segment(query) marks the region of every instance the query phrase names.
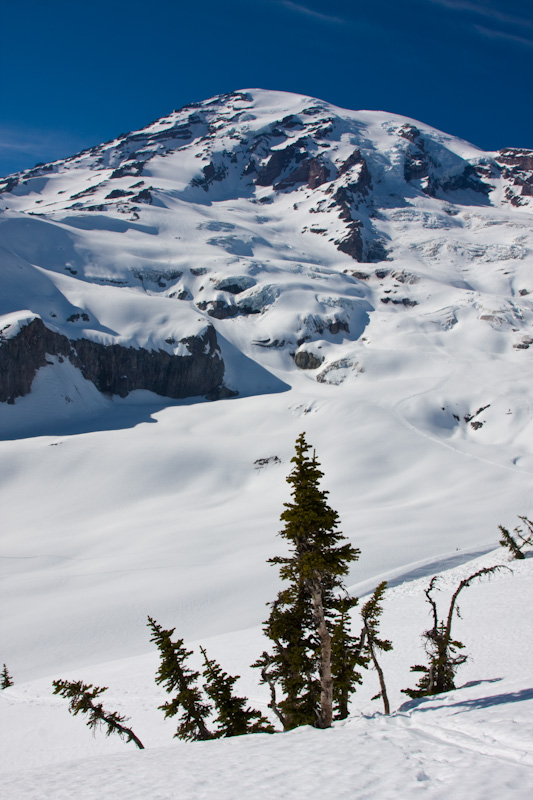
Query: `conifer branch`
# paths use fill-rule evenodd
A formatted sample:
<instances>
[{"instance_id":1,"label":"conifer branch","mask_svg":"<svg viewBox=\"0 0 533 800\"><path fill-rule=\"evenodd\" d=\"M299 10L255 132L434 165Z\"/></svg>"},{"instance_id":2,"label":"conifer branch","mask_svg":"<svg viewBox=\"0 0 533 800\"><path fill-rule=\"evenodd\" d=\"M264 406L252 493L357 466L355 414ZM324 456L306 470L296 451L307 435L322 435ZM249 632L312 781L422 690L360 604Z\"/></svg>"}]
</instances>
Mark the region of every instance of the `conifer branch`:
<instances>
[{"instance_id":1,"label":"conifer branch","mask_svg":"<svg viewBox=\"0 0 533 800\"><path fill-rule=\"evenodd\" d=\"M91 684L85 684L81 681L66 681L60 679L53 681L54 692L69 700L69 712L74 716L80 713L89 715L86 724L94 733L99 726L106 727L105 735L109 737L112 733L116 733L127 741L133 741L139 749L144 749L143 744L130 728L122 724L129 719L117 713L104 711L102 703L94 703L94 700L107 690L107 687L95 687Z\"/></svg>"}]
</instances>

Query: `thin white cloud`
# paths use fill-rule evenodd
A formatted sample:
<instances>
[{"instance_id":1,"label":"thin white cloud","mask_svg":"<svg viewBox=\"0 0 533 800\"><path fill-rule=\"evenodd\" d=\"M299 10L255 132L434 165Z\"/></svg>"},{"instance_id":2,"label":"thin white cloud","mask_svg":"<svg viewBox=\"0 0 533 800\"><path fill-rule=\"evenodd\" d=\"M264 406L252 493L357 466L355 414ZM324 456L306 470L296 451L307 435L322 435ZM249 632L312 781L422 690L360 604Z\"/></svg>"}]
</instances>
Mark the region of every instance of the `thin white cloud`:
<instances>
[{"instance_id":1,"label":"thin white cloud","mask_svg":"<svg viewBox=\"0 0 533 800\"><path fill-rule=\"evenodd\" d=\"M516 25L529 28L533 27L533 20L508 14L499 10L486 5L485 3L472 2L472 0L427 0L432 4L459 11L465 11L479 15L505 24Z\"/></svg>"},{"instance_id":2,"label":"thin white cloud","mask_svg":"<svg viewBox=\"0 0 533 800\"><path fill-rule=\"evenodd\" d=\"M88 143L78 137L72 136L67 133L56 131L38 131L25 128L18 129L12 126L0 125L0 175L7 175L25 169L33 167L37 162L48 162L67 157L83 149Z\"/></svg>"},{"instance_id":3,"label":"thin white cloud","mask_svg":"<svg viewBox=\"0 0 533 800\"><path fill-rule=\"evenodd\" d=\"M46 149L36 143L28 142L18 142L7 139L2 139L0 133L0 150L8 152L37 153L45 152Z\"/></svg>"},{"instance_id":4,"label":"thin white cloud","mask_svg":"<svg viewBox=\"0 0 533 800\"><path fill-rule=\"evenodd\" d=\"M11 133L0 130L0 150L4 153L26 153L38 155L46 152L48 143L44 143L41 139L36 138L34 139L22 136L15 136Z\"/></svg>"},{"instance_id":5,"label":"thin white cloud","mask_svg":"<svg viewBox=\"0 0 533 800\"><path fill-rule=\"evenodd\" d=\"M501 31L497 31L478 25L474 25L475 29L480 33L485 36L492 39L498 39L528 47L533 48L533 39Z\"/></svg>"},{"instance_id":6,"label":"thin white cloud","mask_svg":"<svg viewBox=\"0 0 533 800\"><path fill-rule=\"evenodd\" d=\"M293 0L281 0L281 5L290 10L303 15L325 22L335 24L345 24L346 20L341 18L319 12L309 8L307 6L297 3L291 1Z\"/></svg>"}]
</instances>

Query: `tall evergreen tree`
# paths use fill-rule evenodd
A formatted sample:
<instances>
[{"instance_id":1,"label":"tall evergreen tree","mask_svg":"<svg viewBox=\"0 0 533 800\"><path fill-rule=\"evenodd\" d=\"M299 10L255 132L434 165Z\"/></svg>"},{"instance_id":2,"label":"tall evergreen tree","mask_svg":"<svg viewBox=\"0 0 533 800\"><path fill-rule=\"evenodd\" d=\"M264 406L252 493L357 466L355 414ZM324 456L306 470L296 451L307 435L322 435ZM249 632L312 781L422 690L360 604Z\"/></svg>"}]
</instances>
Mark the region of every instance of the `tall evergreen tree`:
<instances>
[{"instance_id":1,"label":"tall evergreen tree","mask_svg":"<svg viewBox=\"0 0 533 800\"><path fill-rule=\"evenodd\" d=\"M2 671L0 675L0 689L5 689L10 687L14 685L13 679L9 672L5 663L4 662Z\"/></svg>"},{"instance_id":2,"label":"tall evergreen tree","mask_svg":"<svg viewBox=\"0 0 533 800\"><path fill-rule=\"evenodd\" d=\"M115 712L109 712L104 710L102 703L95 703L96 698L108 689L105 687L95 687L91 684L85 684L80 681L66 681L60 679L53 681L54 694L58 694L69 700L69 710L74 716L81 712L88 715L87 726L94 731L100 726L105 727L106 736L116 733L127 741L133 741L139 749L144 749L143 744L130 728L123 724L129 719Z\"/></svg>"},{"instance_id":3,"label":"tall evergreen tree","mask_svg":"<svg viewBox=\"0 0 533 800\"><path fill-rule=\"evenodd\" d=\"M171 638L175 629L165 630L149 616L148 625L152 631L151 641L155 643L159 651L160 659L160 665L156 675L156 683L164 685L168 693L177 692L173 699L158 707L165 712L165 718L181 713L175 737L187 740L206 740L214 737L206 725L206 720L209 716L212 706L204 702L201 691L197 684L200 673L192 670L187 666L186 661L193 653L185 648L183 639L179 639L174 643Z\"/></svg>"},{"instance_id":4,"label":"tall evergreen tree","mask_svg":"<svg viewBox=\"0 0 533 800\"><path fill-rule=\"evenodd\" d=\"M291 485L292 502L286 504L280 519L286 524L280 534L289 543L289 555L272 558L268 562L279 566L280 577L289 584L271 605L271 614L265 625L265 633L273 643L273 653L264 655L255 665L262 668L262 680L272 686L279 685L285 696L275 704L286 729L305 724L326 728L330 726L333 718L335 676L343 673L345 662L335 663L334 657L349 651L354 645L348 641L349 635L338 594L351 562L357 560L360 551L352 546L338 530L338 514L327 503L328 492L319 488L322 475L315 453L311 454L303 432L296 441L296 451L292 461L294 467L286 481ZM342 647L334 648L335 626L341 624L345 633L337 637L343 641ZM340 700L341 714L347 705ZM353 689L353 680L348 692Z\"/></svg>"},{"instance_id":5,"label":"tall evergreen tree","mask_svg":"<svg viewBox=\"0 0 533 800\"><path fill-rule=\"evenodd\" d=\"M205 680L204 689L213 702L217 713L216 722L218 726L215 736L219 738L261 732L273 733L274 729L268 720L257 710L246 706L247 699L233 694L233 686L240 676L231 676L224 672L217 662L208 658L205 649L201 648L205 667L203 673Z\"/></svg>"}]
</instances>

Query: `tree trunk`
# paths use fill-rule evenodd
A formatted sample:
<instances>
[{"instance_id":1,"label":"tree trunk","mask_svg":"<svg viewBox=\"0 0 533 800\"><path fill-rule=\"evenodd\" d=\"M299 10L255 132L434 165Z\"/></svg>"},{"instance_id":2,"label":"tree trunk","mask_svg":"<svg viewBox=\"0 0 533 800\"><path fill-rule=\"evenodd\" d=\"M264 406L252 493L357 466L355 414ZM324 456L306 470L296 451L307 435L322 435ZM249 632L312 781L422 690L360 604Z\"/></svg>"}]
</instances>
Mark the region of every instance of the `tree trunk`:
<instances>
[{"instance_id":1,"label":"tree trunk","mask_svg":"<svg viewBox=\"0 0 533 800\"><path fill-rule=\"evenodd\" d=\"M366 620L364 622L364 632L368 638L368 646L372 661L378 675L381 692L380 692L384 707L384 713L389 716L390 712L390 706L385 683L383 671L377 660L374 647L373 639L369 632Z\"/></svg>"},{"instance_id":2,"label":"tree trunk","mask_svg":"<svg viewBox=\"0 0 533 800\"><path fill-rule=\"evenodd\" d=\"M311 583L310 590L317 627L317 632L320 642L320 682L321 686L320 709L318 717L318 728L331 728L333 712L333 682L331 662L332 650L331 636L328 630L325 615L320 587L315 583Z\"/></svg>"},{"instance_id":3,"label":"tree trunk","mask_svg":"<svg viewBox=\"0 0 533 800\"><path fill-rule=\"evenodd\" d=\"M133 741L139 749L145 749L144 746L140 740L131 729L125 726L111 715L107 715L103 710L101 714L97 715L100 719L108 725L110 729L117 731L120 736L125 736L127 741Z\"/></svg>"}]
</instances>

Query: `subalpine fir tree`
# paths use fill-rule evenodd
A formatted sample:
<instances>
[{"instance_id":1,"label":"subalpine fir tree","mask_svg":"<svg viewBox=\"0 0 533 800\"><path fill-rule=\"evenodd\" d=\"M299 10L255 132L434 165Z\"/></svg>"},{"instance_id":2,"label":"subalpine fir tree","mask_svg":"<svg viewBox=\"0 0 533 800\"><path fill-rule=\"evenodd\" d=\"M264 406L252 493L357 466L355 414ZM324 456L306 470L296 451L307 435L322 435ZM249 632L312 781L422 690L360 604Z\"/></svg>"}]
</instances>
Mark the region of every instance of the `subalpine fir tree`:
<instances>
[{"instance_id":1,"label":"subalpine fir tree","mask_svg":"<svg viewBox=\"0 0 533 800\"><path fill-rule=\"evenodd\" d=\"M378 585L369 601L364 606L361 613L363 624L363 648L367 653L378 675L380 686L380 692L373 699L378 699L380 696L384 705L384 712L387 716L390 712L390 706L385 683L383 671L377 659L377 651L382 651L384 652L392 650L392 643L388 640L380 638L379 633L379 620L383 611L382 604L383 596L387 586L387 582L385 581Z\"/></svg>"},{"instance_id":2,"label":"subalpine fir tree","mask_svg":"<svg viewBox=\"0 0 533 800\"><path fill-rule=\"evenodd\" d=\"M273 733L274 729L270 722L257 710L247 706L247 699L233 694L233 687L239 676L232 676L223 671L217 662L208 658L205 649L201 648L204 661L204 668L203 675L205 679L204 690L213 702L217 714L216 719L217 729L215 734L216 738L237 736L245 734L262 732Z\"/></svg>"},{"instance_id":3,"label":"subalpine fir tree","mask_svg":"<svg viewBox=\"0 0 533 800\"><path fill-rule=\"evenodd\" d=\"M143 744L130 728L124 725L128 718L120 715L116 712L108 712L103 709L102 703L94 703L95 699L105 691L108 687L95 687L91 684L85 684L80 681L66 681L61 679L53 681L54 694L58 694L69 700L69 710L74 716L81 712L88 715L87 726L94 731L100 726L105 726L106 737L114 733L129 741L133 741L139 749L144 749Z\"/></svg>"},{"instance_id":4,"label":"subalpine fir tree","mask_svg":"<svg viewBox=\"0 0 533 800\"><path fill-rule=\"evenodd\" d=\"M514 527L513 533L500 524L499 527L502 537L499 542L501 546L506 547L510 552L513 558L518 560L525 559L524 547L533 547L533 522L524 516L518 516L527 530L524 533L524 528L519 526Z\"/></svg>"},{"instance_id":5,"label":"subalpine fir tree","mask_svg":"<svg viewBox=\"0 0 533 800\"><path fill-rule=\"evenodd\" d=\"M0 675L0 689L5 689L10 687L14 685L13 679L9 672L5 663L4 662L2 671Z\"/></svg>"},{"instance_id":6,"label":"subalpine fir tree","mask_svg":"<svg viewBox=\"0 0 533 800\"><path fill-rule=\"evenodd\" d=\"M434 576L431 580L425 594L431 609L433 627L424 633L425 647L428 658L428 665L414 665L410 671L422 673L417 686L413 689L401 690L410 697L415 698L447 692L455 689L455 675L460 665L467 661L467 656L459 651L465 647L461 642L453 639L451 631L454 614L460 615L456 604L460 592L471 584L475 579L493 575L497 571L509 568L499 565L480 570L460 582L451 599L446 619L439 620L436 602L431 592L437 589L438 576Z\"/></svg>"},{"instance_id":7,"label":"subalpine fir tree","mask_svg":"<svg viewBox=\"0 0 533 800\"><path fill-rule=\"evenodd\" d=\"M152 631L151 641L155 643L159 651L160 664L156 677L156 683L164 685L168 693L177 692L173 698L159 707L164 713L166 718L181 713L175 737L186 740L206 740L214 737L205 724L211 712L211 706L203 700L202 693L197 684L200 673L190 669L185 662L193 653L187 650L182 639L173 642L171 638L175 629L165 630L149 616L148 625Z\"/></svg>"},{"instance_id":8,"label":"subalpine fir tree","mask_svg":"<svg viewBox=\"0 0 533 800\"><path fill-rule=\"evenodd\" d=\"M353 547L338 530L338 514L327 503L327 493L318 486L323 476L315 454L309 455L310 448L303 433L296 440L296 453L292 460L294 467L287 480L292 488L292 503L286 503L281 519L286 525L279 534L289 542L290 556L271 558L268 562L279 565L280 577L289 584L271 605L271 614L265 625L265 633L273 643L273 652L262 656L255 665L262 669L262 682L270 684L271 694L278 685L284 697L272 701L286 730L305 723L324 729L332 725L336 676L340 678L346 665L345 654L353 649L356 639L350 640L339 592L344 589L343 578L348 572L350 563L358 558L359 550ZM339 625L344 626L344 633L338 636L342 641L342 646L334 650L335 628ZM346 708L345 700L339 700L338 707L342 714ZM352 679L346 691L352 691L356 679Z\"/></svg>"}]
</instances>

